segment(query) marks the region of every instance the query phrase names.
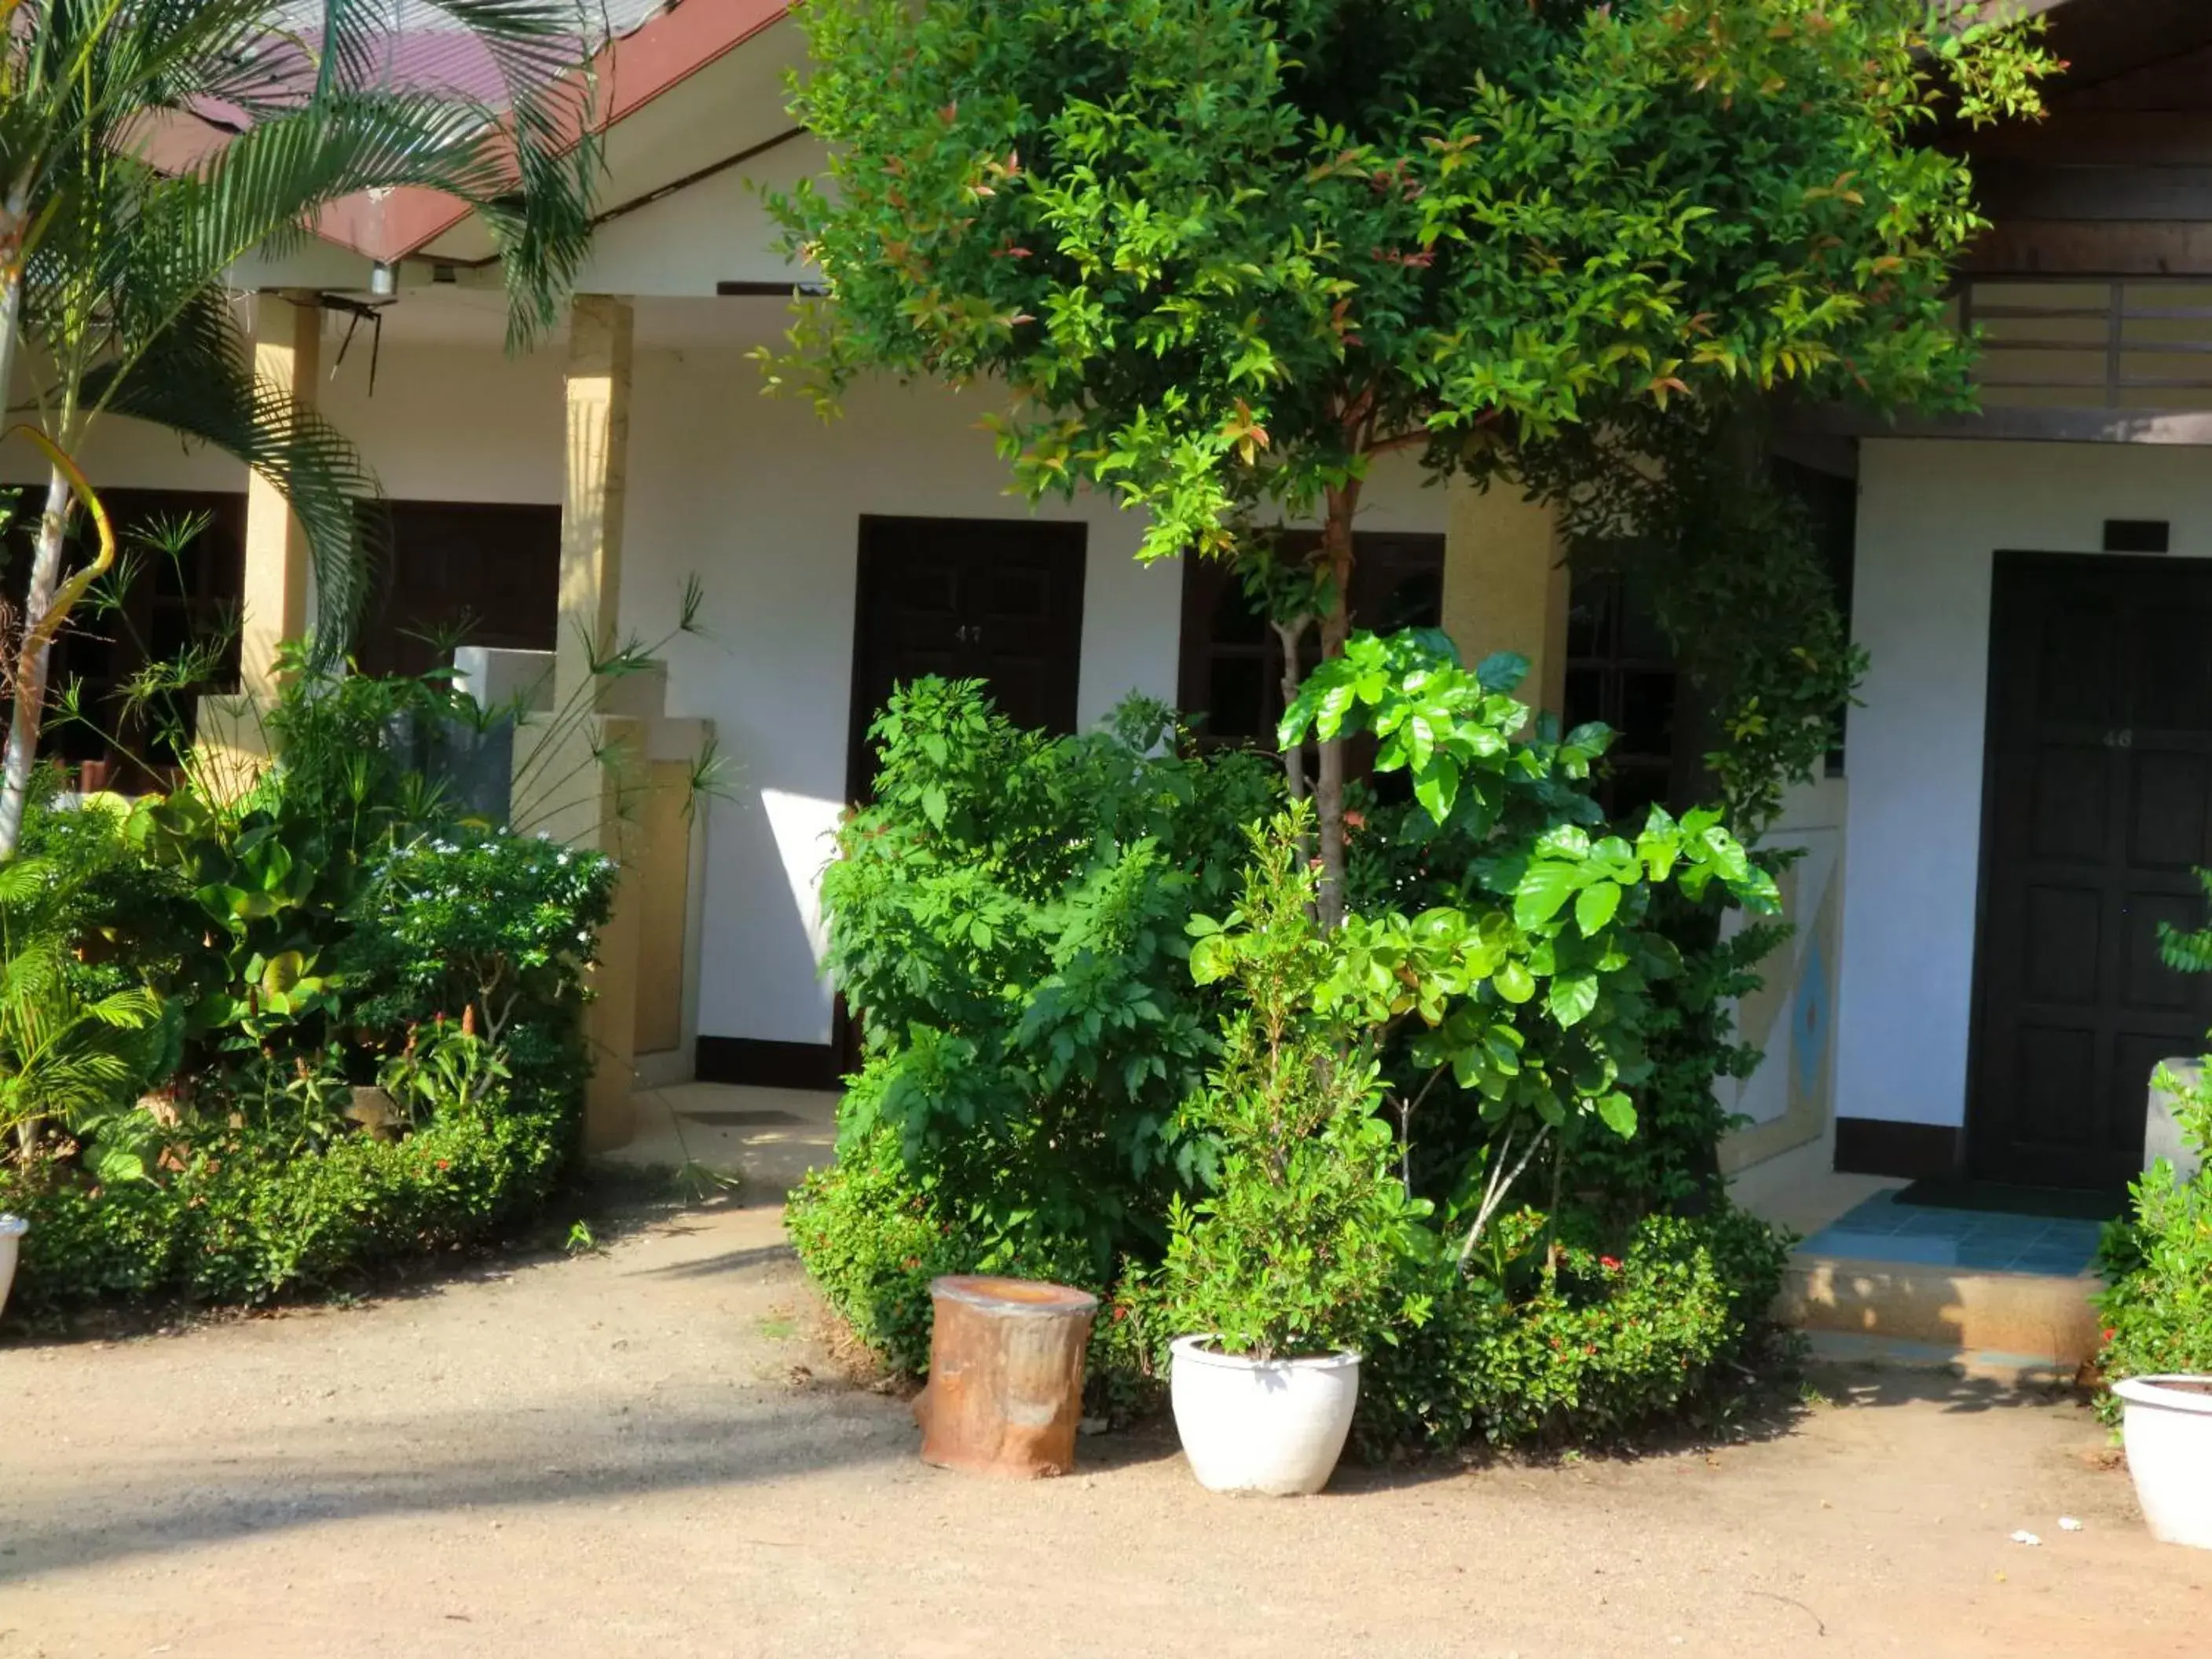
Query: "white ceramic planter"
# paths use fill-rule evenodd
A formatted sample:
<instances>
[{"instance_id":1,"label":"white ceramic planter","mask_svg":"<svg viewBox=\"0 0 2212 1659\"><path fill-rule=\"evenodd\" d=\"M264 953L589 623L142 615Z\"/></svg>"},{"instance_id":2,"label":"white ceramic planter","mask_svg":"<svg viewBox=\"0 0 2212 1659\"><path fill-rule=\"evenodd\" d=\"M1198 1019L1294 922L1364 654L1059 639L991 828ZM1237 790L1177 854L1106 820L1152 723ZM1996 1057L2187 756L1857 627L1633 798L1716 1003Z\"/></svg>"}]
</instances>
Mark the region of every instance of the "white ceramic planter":
<instances>
[{"instance_id":1,"label":"white ceramic planter","mask_svg":"<svg viewBox=\"0 0 2212 1659\"><path fill-rule=\"evenodd\" d=\"M1324 1487L1344 1448L1358 1397L1360 1358L1356 1352L1267 1362L1208 1350L1211 1336L1192 1334L1171 1343L1170 1394L1179 1437L1192 1471L1201 1486L1216 1492L1254 1492L1281 1496L1311 1494Z\"/></svg>"},{"instance_id":2,"label":"white ceramic planter","mask_svg":"<svg viewBox=\"0 0 2212 1659\"><path fill-rule=\"evenodd\" d=\"M0 1213L0 1312L4 1312L17 1262L21 1238L27 1230L27 1223L15 1216Z\"/></svg>"},{"instance_id":3,"label":"white ceramic planter","mask_svg":"<svg viewBox=\"0 0 2212 1659\"><path fill-rule=\"evenodd\" d=\"M2124 1437L2127 1458L2141 1506L2154 1534L2163 1541L2212 1550L2212 1376L2158 1376L2126 1379L2113 1384L2113 1393L2124 1402Z\"/></svg>"}]
</instances>

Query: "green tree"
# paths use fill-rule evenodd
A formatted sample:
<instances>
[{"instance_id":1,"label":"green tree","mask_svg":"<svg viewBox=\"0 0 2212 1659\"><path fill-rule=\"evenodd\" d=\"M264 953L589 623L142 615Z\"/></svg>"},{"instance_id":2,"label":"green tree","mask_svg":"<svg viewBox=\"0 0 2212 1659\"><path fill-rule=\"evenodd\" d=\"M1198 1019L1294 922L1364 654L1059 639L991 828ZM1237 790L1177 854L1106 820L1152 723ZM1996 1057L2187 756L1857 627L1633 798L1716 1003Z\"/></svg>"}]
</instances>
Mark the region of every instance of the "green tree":
<instances>
[{"instance_id":1,"label":"green tree","mask_svg":"<svg viewBox=\"0 0 2212 1659\"><path fill-rule=\"evenodd\" d=\"M73 608L115 559L114 534L77 458L88 431L102 415L131 415L234 453L285 492L310 544L319 587L319 637L332 649L344 641L367 584L361 501L374 480L350 446L279 388L258 379L224 283L230 267L253 251L280 254L306 238L319 212L362 191L429 187L477 208L501 254L514 341L548 325L587 244L597 149L586 141L591 82L578 68L588 34L580 0L426 0L414 18L469 35L496 76L496 103L390 84L400 11L381 0L17 0L0 55L0 387L22 360L34 386L31 418L19 427L52 462L31 571L4 652L14 704L0 793L0 859L15 854L45 704L48 652ZM91 514L99 550L64 580L62 570L69 518L78 505ZM198 159L161 164L198 144Z\"/></svg>"},{"instance_id":2,"label":"green tree","mask_svg":"<svg viewBox=\"0 0 2212 1659\"><path fill-rule=\"evenodd\" d=\"M1354 520L1375 459L1410 450L1434 473L1508 478L1571 498L1588 471L1521 464L1573 433L1649 433L1656 416L1717 435L1744 402L1784 386L1890 406L1962 402L1969 349L1942 316L1948 262L1978 228L1964 163L1917 142L1942 113L1973 123L2033 112L2047 59L2027 25L1986 21L1999 7L1948 0L806 0L798 11L813 58L793 107L831 146L830 180L773 202L793 250L819 266L828 288L770 374L824 401L870 369L996 386L999 446L1033 496L1098 486L1151 514L1144 555L1227 553L1255 512L1320 520L1315 591L1324 658L1343 653ZM1341 905L1344 749L1323 743L1316 788L1326 915Z\"/></svg>"}]
</instances>

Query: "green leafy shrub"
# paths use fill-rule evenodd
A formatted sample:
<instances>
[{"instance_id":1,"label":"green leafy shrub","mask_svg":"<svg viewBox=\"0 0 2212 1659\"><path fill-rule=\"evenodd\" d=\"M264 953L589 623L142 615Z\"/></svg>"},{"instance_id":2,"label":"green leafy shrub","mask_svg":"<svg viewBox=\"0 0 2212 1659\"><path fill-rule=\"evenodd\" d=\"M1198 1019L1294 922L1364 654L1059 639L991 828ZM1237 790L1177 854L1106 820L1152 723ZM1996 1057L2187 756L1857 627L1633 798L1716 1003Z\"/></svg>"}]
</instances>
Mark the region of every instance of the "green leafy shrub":
<instances>
[{"instance_id":1,"label":"green leafy shrub","mask_svg":"<svg viewBox=\"0 0 2212 1659\"><path fill-rule=\"evenodd\" d=\"M430 683L333 675L298 660L267 726L278 745L275 763L240 799L191 784L123 810L39 801L26 827L30 856L0 869L0 1108L21 1131L0 1153L0 1203L33 1221L18 1289L26 1306L57 1307L108 1295L253 1302L329 1285L404 1256L490 1236L526 1217L574 1157L583 1085L591 1068L580 1024L594 939L610 913L616 872L610 860L459 818L405 758L423 722L446 720L452 695ZM386 1091L357 1101L356 1085Z\"/></svg>"},{"instance_id":2,"label":"green leafy shrub","mask_svg":"<svg viewBox=\"0 0 2212 1659\"><path fill-rule=\"evenodd\" d=\"M845 1138L836 1164L811 1172L789 1197L785 1217L787 1235L802 1264L830 1308L887 1367L901 1374L919 1375L927 1369L932 1319L928 1287L933 1278L969 1269L963 1242L939 1214L898 1156L895 1134L880 1127L862 1136Z\"/></svg>"},{"instance_id":3,"label":"green leafy shrub","mask_svg":"<svg viewBox=\"0 0 2212 1659\"><path fill-rule=\"evenodd\" d=\"M1434 1294L1427 1321L1376 1352L1363 1376L1358 1434L1375 1455L1410 1448L1446 1451L1478 1438L1499 1445L1615 1438L1738 1385L1735 1364L1753 1356L1770 1330L1767 1310L1781 1285L1789 1246L1771 1227L1741 1211L1723 1209L1697 1218L1651 1216L1634 1224L1616 1256L1589 1243L1565 1243L1551 1256L1541 1247L1550 1228L1543 1214L1526 1210L1502 1218L1497 1231L1513 1267L1502 1279L1420 1276Z\"/></svg>"},{"instance_id":4,"label":"green leafy shrub","mask_svg":"<svg viewBox=\"0 0 2212 1659\"><path fill-rule=\"evenodd\" d=\"M1253 830L1243 900L1224 921L1194 921L1193 975L1200 983L1231 982L1239 1000L1225 1026L1223 1058L1183 1112L1189 1127L1218 1143L1220 1165L1211 1191L1194 1202L1174 1197L1161 1283L1164 1305L1184 1330L1211 1334L1223 1351L1269 1359L1361 1348L1407 1310L1385 1305L1407 1231L1430 1207L1410 1198L1393 1173L1394 1136L1376 1112L1382 1094L1364 1035L1326 1018L1318 994L1338 965L1337 953L1315 919L1318 877L1300 853L1312 816L1302 808Z\"/></svg>"},{"instance_id":5,"label":"green leafy shrub","mask_svg":"<svg viewBox=\"0 0 2212 1659\"><path fill-rule=\"evenodd\" d=\"M2100 1367L2107 1380L2165 1373L2212 1374L2212 1163L2184 1182L2170 1160L2160 1158L2132 1185L2130 1215L2106 1228L2098 1264L2110 1282L2096 1303L2106 1325ZM2173 1097L2183 1133L2200 1153L2212 1145L2212 1088L2202 1080L2191 1085L2162 1067L2156 1084ZM2108 1395L2100 1404L2108 1419L2117 1420L2118 1403ZM2188 935L2181 944L2196 945L2202 936Z\"/></svg>"},{"instance_id":6,"label":"green leafy shrub","mask_svg":"<svg viewBox=\"0 0 2212 1659\"><path fill-rule=\"evenodd\" d=\"M1018 1251L951 1222L899 1156L896 1134L881 1125L844 1146L836 1164L811 1172L789 1199L785 1224L793 1248L825 1302L851 1333L889 1372L910 1376L927 1373L932 1329L931 1282L945 1274L987 1272L1072 1284L1100 1295L1101 1307L1086 1358L1091 1408L1123 1420L1153 1392L1152 1380L1162 1375L1166 1328L1144 1316L1158 1302L1141 1297L1142 1279L1126 1276L1115 1285L1097 1271L1086 1241L1027 1235Z\"/></svg>"},{"instance_id":7,"label":"green leafy shrub","mask_svg":"<svg viewBox=\"0 0 2212 1659\"><path fill-rule=\"evenodd\" d=\"M455 825L441 833L416 835L373 858L344 918L347 931L334 952L349 1023L375 1033L403 1032L411 1026L473 1009L477 1030L507 1052L519 1088L558 1100L577 1094L590 1070L581 1029L585 975L598 931L610 918L618 872L608 857L495 828Z\"/></svg>"},{"instance_id":8,"label":"green leafy shrub","mask_svg":"<svg viewBox=\"0 0 2212 1659\"><path fill-rule=\"evenodd\" d=\"M195 1301L246 1304L342 1283L392 1261L487 1239L528 1218L552 1189L572 1155L574 1124L567 1113L512 1109L506 1103L445 1111L397 1141L348 1133L303 1157L289 1137L264 1125L198 1122L180 1129L155 1176L120 1182L92 1181L64 1158L49 1158L0 1170L0 1207L29 1219L15 1295L27 1310L54 1310L100 1299L179 1297Z\"/></svg>"},{"instance_id":9,"label":"green leafy shrub","mask_svg":"<svg viewBox=\"0 0 2212 1659\"><path fill-rule=\"evenodd\" d=\"M866 1059L840 1115L847 1149L886 1127L912 1175L974 1239L979 1265L1080 1240L1097 1281L1125 1250L1157 1258L1170 1194L1205 1176L1206 1145L1177 1129L1176 1108L1199 1086L1217 1051L1218 997L1190 981L1186 917L1230 894L1247 823L1267 810L1276 788L1273 769L1252 755L1183 757L1168 712L1138 700L1124 705L1104 729L1060 739L1018 729L988 705L978 684L924 679L901 689L872 728L880 761L876 803L848 823L823 883L830 969L865 1024Z\"/></svg>"}]
</instances>

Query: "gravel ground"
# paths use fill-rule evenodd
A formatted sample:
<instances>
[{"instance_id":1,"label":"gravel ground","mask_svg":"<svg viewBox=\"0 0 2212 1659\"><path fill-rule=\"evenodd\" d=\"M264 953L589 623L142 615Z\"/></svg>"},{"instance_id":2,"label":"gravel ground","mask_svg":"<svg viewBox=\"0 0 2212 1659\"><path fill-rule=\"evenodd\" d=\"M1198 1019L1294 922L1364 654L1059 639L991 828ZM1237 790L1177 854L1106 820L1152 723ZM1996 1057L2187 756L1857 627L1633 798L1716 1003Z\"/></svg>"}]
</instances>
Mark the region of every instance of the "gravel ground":
<instances>
[{"instance_id":1,"label":"gravel ground","mask_svg":"<svg viewBox=\"0 0 2212 1659\"><path fill-rule=\"evenodd\" d=\"M2101 1431L2081 1407L1936 1377L1869 1372L1817 1376L1830 1401L1745 1443L1627 1460L1344 1473L1322 1498L1281 1502L1213 1498L1191 1483L1165 1431L1086 1439L1076 1477L1026 1486L981 1483L920 1467L904 1403L837 1381L772 1210L726 1206L647 1224L599 1255L515 1264L368 1304L222 1322L125 1340L0 1343L0 1656L667 1656L1273 1655L1277 1656L1992 1655L2203 1656L2212 1638L2212 1557L2151 1543Z\"/></svg>"}]
</instances>

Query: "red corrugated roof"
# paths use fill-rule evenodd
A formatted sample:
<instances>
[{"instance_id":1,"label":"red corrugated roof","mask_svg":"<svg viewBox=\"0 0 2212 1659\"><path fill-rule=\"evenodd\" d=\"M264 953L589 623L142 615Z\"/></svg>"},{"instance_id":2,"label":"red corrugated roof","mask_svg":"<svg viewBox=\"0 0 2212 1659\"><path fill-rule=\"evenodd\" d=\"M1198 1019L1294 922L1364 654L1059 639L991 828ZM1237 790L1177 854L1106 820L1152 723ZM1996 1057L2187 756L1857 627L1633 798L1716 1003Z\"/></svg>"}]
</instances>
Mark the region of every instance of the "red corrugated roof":
<instances>
[{"instance_id":1,"label":"red corrugated roof","mask_svg":"<svg viewBox=\"0 0 2212 1659\"><path fill-rule=\"evenodd\" d=\"M787 14L788 0L594 0L592 67L597 83L589 120L596 131L615 125ZM383 62L366 67L373 82L417 90L443 91L504 111L508 84L480 40L452 26L445 13L422 0L391 0L397 21ZM466 220L472 210L449 197L428 190L410 189L349 199L324 212L315 226L318 235L381 262L404 258ZM211 106L199 112L205 125L182 118L149 124L145 152L156 165L180 168L193 165L243 120L240 111ZM283 10L286 28L311 47L320 40L323 0L295 0ZM272 52L297 52L297 48L279 40ZM590 42L579 37L575 56L580 61Z\"/></svg>"}]
</instances>

